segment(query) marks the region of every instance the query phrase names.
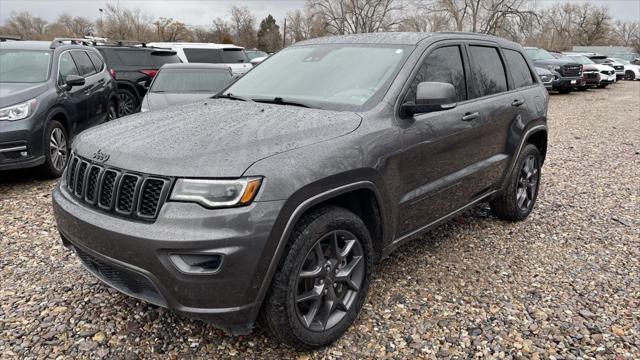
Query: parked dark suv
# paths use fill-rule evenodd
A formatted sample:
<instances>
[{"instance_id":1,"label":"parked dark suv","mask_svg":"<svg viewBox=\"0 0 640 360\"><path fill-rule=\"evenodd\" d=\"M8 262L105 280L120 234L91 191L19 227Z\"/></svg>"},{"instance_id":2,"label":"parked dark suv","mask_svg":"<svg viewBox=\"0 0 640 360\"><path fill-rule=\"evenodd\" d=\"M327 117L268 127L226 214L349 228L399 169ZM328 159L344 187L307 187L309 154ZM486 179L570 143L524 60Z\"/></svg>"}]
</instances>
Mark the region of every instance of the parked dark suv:
<instances>
[{"instance_id":1,"label":"parked dark suv","mask_svg":"<svg viewBox=\"0 0 640 360\"><path fill-rule=\"evenodd\" d=\"M0 170L5 170L40 166L46 175L54 177L60 176L67 161L70 141L78 132L117 116L117 100L114 81L108 71L100 54L94 48L70 43L75 40L57 39L52 42L36 41L12 41L0 42Z\"/></svg>"},{"instance_id":2,"label":"parked dark suv","mask_svg":"<svg viewBox=\"0 0 640 360\"><path fill-rule=\"evenodd\" d=\"M205 319L235 334L249 332L257 318L275 338L302 349L328 345L346 331L364 304L374 263L405 243L477 203L489 200L496 217L514 221L526 219L534 207L547 146L547 95L521 45L480 34L450 33L376 33L322 38L301 42L279 52L212 99L136 115L84 133L74 142L72 163L53 194L54 209L63 243L74 250L90 272L118 290L151 303Z\"/></svg>"},{"instance_id":3,"label":"parked dark suv","mask_svg":"<svg viewBox=\"0 0 640 360\"><path fill-rule=\"evenodd\" d=\"M139 111L141 104L143 98L151 81L161 66L170 63L180 63L181 61L173 50L148 48L145 46L130 46L125 43L117 43L109 45L98 45L97 48L103 55L117 83L119 99L119 116L125 116Z\"/></svg>"},{"instance_id":4,"label":"parked dark suv","mask_svg":"<svg viewBox=\"0 0 640 360\"><path fill-rule=\"evenodd\" d=\"M552 82L552 89L561 93L568 93L584 85L583 82L582 65L574 61L569 61L562 59L558 59L550 53L543 49L531 47L526 47L525 49L527 53L531 58L537 67L546 68L556 74L558 78Z\"/></svg>"}]
</instances>

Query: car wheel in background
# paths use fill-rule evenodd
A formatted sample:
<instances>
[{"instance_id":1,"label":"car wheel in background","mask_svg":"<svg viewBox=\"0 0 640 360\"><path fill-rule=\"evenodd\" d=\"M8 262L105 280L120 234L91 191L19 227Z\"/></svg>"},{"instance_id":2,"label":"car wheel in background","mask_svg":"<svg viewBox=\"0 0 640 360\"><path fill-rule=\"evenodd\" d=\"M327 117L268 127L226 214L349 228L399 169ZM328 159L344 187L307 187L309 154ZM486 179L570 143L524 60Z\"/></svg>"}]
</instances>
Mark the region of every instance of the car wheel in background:
<instances>
[{"instance_id":1,"label":"car wheel in background","mask_svg":"<svg viewBox=\"0 0 640 360\"><path fill-rule=\"evenodd\" d=\"M527 144L522 151L519 156L513 171L508 180L508 184L505 190L490 202L492 212L500 219L512 221L520 221L525 219L532 211L537 198L541 174L542 159L539 151L535 145L531 144Z\"/></svg>"},{"instance_id":2,"label":"car wheel in background","mask_svg":"<svg viewBox=\"0 0 640 360\"><path fill-rule=\"evenodd\" d=\"M138 100L136 95L129 90L125 89L118 89L119 104L118 105L118 117L125 116L134 113L138 111Z\"/></svg>"},{"instance_id":3,"label":"car wheel in background","mask_svg":"<svg viewBox=\"0 0 640 360\"><path fill-rule=\"evenodd\" d=\"M303 217L295 227L261 310L260 323L273 337L289 345L299 349L310 349L326 346L334 342L346 331L356 318L366 298L373 261L373 248L371 238L367 228L359 217L346 209L332 206L319 209Z\"/></svg>"},{"instance_id":4,"label":"car wheel in background","mask_svg":"<svg viewBox=\"0 0 640 360\"><path fill-rule=\"evenodd\" d=\"M605 88L610 84L601 84L596 87L600 88Z\"/></svg>"},{"instance_id":5,"label":"car wheel in background","mask_svg":"<svg viewBox=\"0 0 640 360\"><path fill-rule=\"evenodd\" d=\"M106 121L109 121L114 120L119 117L118 116L118 104L116 100L110 100L109 103L107 117Z\"/></svg>"},{"instance_id":6,"label":"car wheel in background","mask_svg":"<svg viewBox=\"0 0 640 360\"><path fill-rule=\"evenodd\" d=\"M625 72L625 80L635 80L635 73L633 71L629 70Z\"/></svg>"},{"instance_id":7,"label":"car wheel in background","mask_svg":"<svg viewBox=\"0 0 640 360\"><path fill-rule=\"evenodd\" d=\"M561 89L557 91L562 94L567 94L571 92L573 90L569 89Z\"/></svg>"},{"instance_id":8,"label":"car wheel in background","mask_svg":"<svg viewBox=\"0 0 640 360\"><path fill-rule=\"evenodd\" d=\"M42 166L42 171L44 176L52 178L61 177L68 160L69 148L69 142L67 132L60 122L53 120L47 122L45 130L45 162Z\"/></svg>"}]
</instances>

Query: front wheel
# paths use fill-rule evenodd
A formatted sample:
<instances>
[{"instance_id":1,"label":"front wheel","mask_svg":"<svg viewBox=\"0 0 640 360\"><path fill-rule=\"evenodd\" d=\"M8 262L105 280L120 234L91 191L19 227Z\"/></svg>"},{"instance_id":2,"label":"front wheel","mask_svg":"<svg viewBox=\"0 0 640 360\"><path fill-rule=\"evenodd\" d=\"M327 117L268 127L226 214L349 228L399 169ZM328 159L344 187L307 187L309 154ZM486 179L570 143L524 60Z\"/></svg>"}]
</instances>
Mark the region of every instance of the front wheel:
<instances>
[{"instance_id":1,"label":"front wheel","mask_svg":"<svg viewBox=\"0 0 640 360\"><path fill-rule=\"evenodd\" d=\"M508 180L508 185L506 189L490 202L491 209L498 218L511 221L520 221L525 219L532 211L536 201L540 182L542 159L539 151L536 146L532 144L528 144L524 148L518 158L513 171Z\"/></svg>"},{"instance_id":2,"label":"front wheel","mask_svg":"<svg viewBox=\"0 0 640 360\"><path fill-rule=\"evenodd\" d=\"M296 226L291 236L289 245L277 271L260 313L260 323L276 339L298 349L311 349L327 346L343 335L356 318L366 298L373 261L373 247L368 229L360 218L348 210L337 207L325 207L312 212L301 219Z\"/></svg>"},{"instance_id":3,"label":"front wheel","mask_svg":"<svg viewBox=\"0 0 640 360\"><path fill-rule=\"evenodd\" d=\"M51 178L55 178L60 177L63 172L68 160L69 144L67 133L61 123L55 120L51 120L47 122L45 130L45 162L41 168L44 176Z\"/></svg>"},{"instance_id":4,"label":"front wheel","mask_svg":"<svg viewBox=\"0 0 640 360\"><path fill-rule=\"evenodd\" d=\"M625 80L634 80L635 78L635 73L633 71L629 70L625 72Z\"/></svg>"}]
</instances>

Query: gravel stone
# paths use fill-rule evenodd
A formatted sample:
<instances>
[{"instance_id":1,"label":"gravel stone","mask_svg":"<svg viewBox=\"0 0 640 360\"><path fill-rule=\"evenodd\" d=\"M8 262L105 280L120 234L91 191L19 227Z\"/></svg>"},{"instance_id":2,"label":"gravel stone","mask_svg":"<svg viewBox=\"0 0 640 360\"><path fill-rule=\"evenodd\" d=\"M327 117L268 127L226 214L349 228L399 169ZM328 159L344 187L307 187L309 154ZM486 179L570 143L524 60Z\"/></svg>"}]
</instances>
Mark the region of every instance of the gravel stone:
<instances>
[{"instance_id":1,"label":"gravel stone","mask_svg":"<svg viewBox=\"0 0 640 360\"><path fill-rule=\"evenodd\" d=\"M39 179L34 171L0 172L0 357L25 359L64 358L148 359L214 358L303 359L427 358L582 359L640 359L640 145L640 82L622 82L605 89L551 96L549 113L550 145L542 176L542 187L536 208L528 219L519 223L504 222L493 217L483 203L405 246L380 263L373 276L369 296L356 323L330 348L300 354L269 339L259 327L248 336L231 337L203 322L187 318L128 297L102 284L85 271L74 254L62 246L52 213L50 194L56 182Z\"/></svg>"}]
</instances>

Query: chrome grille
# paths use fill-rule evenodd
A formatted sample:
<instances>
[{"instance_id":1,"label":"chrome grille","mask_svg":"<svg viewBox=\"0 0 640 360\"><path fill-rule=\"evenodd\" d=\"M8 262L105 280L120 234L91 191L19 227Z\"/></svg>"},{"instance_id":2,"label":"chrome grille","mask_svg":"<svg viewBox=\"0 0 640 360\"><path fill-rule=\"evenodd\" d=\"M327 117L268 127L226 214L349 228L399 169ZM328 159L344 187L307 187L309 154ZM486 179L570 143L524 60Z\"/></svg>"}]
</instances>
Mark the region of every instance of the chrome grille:
<instances>
[{"instance_id":1,"label":"chrome grille","mask_svg":"<svg viewBox=\"0 0 640 360\"><path fill-rule=\"evenodd\" d=\"M73 155L68 168L66 189L71 194L88 205L122 216L147 220L154 220L167 196L171 183L170 179L130 172L123 170L107 167L101 164L97 164Z\"/></svg>"}]
</instances>

